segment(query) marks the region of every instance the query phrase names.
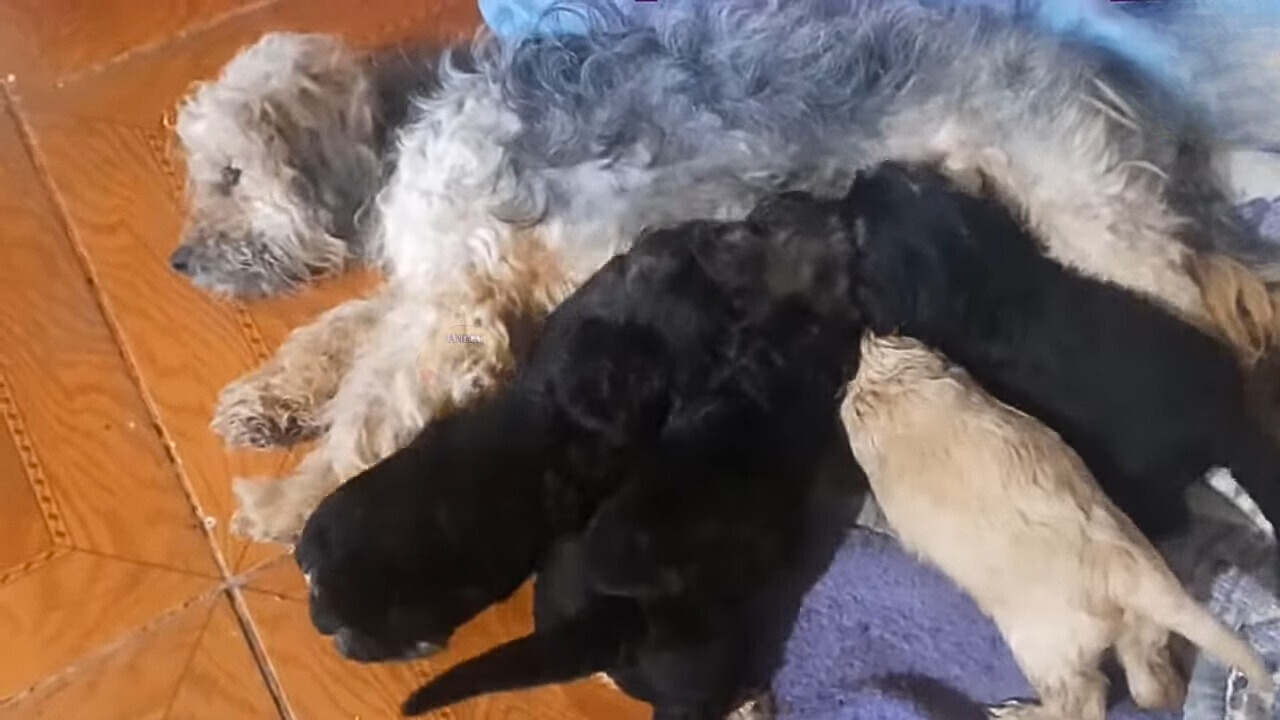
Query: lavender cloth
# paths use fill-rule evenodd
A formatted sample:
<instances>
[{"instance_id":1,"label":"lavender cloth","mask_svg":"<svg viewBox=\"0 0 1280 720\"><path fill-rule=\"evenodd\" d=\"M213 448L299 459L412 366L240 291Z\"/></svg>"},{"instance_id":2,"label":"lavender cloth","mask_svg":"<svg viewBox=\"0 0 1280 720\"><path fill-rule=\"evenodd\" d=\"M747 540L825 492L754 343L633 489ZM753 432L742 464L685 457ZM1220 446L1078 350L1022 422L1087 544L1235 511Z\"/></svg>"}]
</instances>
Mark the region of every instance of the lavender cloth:
<instances>
[{"instance_id":1,"label":"lavender cloth","mask_svg":"<svg viewBox=\"0 0 1280 720\"><path fill-rule=\"evenodd\" d=\"M977 720L982 717L982 704L1034 696L993 624L962 591L936 570L913 559L889 536L862 528L852 533L825 576L808 595L787 648L787 661L773 682L781 720ZM1110 720L1174 720L1179 714L1137 711L1127 699L1112 710Z\"/></svg>"},{"instance_id":2,"label":"lavender cloth","mask_svg":"<svg viewBox=\"0 0 1280 720\"><path fill-rule=\"evenodd\" d=\"M1262 198L1256 198L1239 206L1237 210L1247 225L1256 231L1264 238L1271 242L1280 244L1280 195L1269 200Z\"/></svg>"}]
</instances>

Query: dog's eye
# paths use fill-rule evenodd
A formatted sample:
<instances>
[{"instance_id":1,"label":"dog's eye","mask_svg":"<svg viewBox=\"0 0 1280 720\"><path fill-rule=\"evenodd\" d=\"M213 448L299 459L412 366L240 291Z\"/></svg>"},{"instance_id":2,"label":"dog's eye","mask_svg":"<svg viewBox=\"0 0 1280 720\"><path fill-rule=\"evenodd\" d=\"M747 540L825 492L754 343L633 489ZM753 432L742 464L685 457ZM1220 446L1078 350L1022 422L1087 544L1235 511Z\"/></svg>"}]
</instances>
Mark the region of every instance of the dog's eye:
<instances>
[{"instance_id":1,"label":"dog's eye","mask_svg":"<svg viewBox=\"0 0 1280 720\"><path fill-rule=\"evenodd\" d=\"M241 175L241 171L239 168L229 165L222 167L221 176L221 184L224 188L229 190L239 182Z\"/></svg>"}]
</instances>

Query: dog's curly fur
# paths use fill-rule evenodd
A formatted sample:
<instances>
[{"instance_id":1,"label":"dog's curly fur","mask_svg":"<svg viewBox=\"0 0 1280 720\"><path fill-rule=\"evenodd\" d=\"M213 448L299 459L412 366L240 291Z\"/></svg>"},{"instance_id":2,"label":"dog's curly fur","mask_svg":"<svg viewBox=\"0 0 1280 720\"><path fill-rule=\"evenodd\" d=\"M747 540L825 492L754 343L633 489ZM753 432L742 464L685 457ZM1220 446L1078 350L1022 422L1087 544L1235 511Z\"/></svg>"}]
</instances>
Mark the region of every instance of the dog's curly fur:
<instances>
[{"instance_id":1,"label":"dog's curly fur","mask_svg":"<svg viewBox=\"0 0 1280 720\"><path fill-rule=\"evenodd\" d=\"M1272 523L1280 519L1280 454L1249 409L1243 373L1229 347L1140 295L1065 267L1040 254L1036 239L997 201L963 193L935 169L887 163L855 180L843 212L855 229L859 246L858 298L868 326L880 334L899 332L924 341L967 369L995 397L1033 415L1054 429L1081 455L1108 494L1150 538L1184 528L1188 518L1180 492L1214 466L1227 467Z\"/></svg>"},{"instance_id":2,"label":"dog's curly fur","mask_svg":"<svg viewBox=\"0 0 1280 720\"><path fill-rule=\"evenodd\" d=\"M762 204L745 222L697 222L645 234L631 251L610 261L551 314L513 382L431 424L406 446L326 496L304 526L296 557L310 583L312 616L318 629L334 636L342 654L361 661L408 656L443 645L457 625L514 590L531 573L555 538L580 533L592 515L659 447L672 459L697 457L702 438L724 438L736 418L767 418L767 409L792 403L811 414L824 403L834 428L838 393L852 372L861 325L849 301L852 236L829 216L808 214L811 204L784 197Z\"/></svg>"},{"instance_id":3,"label":"dog's curly fur","mask_svg":"<svg viewBox=\"0 0 1280 720\"><path fill-rule=\"evenodd\" d=\"M1098 667L1105 651L1114 646L1136 704L1145 709L1181 709L1186 685L1171 661L1168 644L1170 630L1185 636L1212 656L1241 669L1248 677L1250 690L1271 707L1275 688L1260 656L1191 598L1151 544L1102 492L1082 460L1054 433L1037 420L991 398L966 372L912 338L867 335L861 351L861 366L841 409L852 447L889 522L904 545L942 569L994 619L1040 702L1002 707L993 716L1021 720L1103 720L1106 713L1106 682Z\"/></svg>"},{"instance_id":4,"label":"dog's curly fur","mask_svg":"<svg viewBox=\"0 0 1280 720\"><path fill-rule=\"evenodd\" d=\"M579 0L565 6L587 17L588 32L582 37L541 37L506 46L484 36L469 47L464 63L448 53L401 90L413 96L394 139L379 155L380 107L378 74L327 37L270 34L231 63L220 80L202 87L180 111L179 130L190 168L192 213L184 263L200 284L246 294L279 289L353 254L336 228L348 215L323 198L355 198L369 207L359 248L387 268L384 311L356 352L336 347L350 339L336 312L286 342L273 365L236 382L225 392L213 424L231 443L272 446L323 433L319 446L282 488L240 483L237 529L259 539L291 539L309 502L410 439L424 424L510 375L509 321L532 325L643 227L695 218L741 218L757 199L783 188L836 194L856 170L886 158L936 158L984 170L1037 229L1052 257L1090 274L1148 294L1208 329L1216 324L1186 263L1220 231L1207 207L1220 205L1204 136L1190 113L1106 53L1061 42L994 15L971 9L931 12L907 0L749 0L727 4L666 0L653 12L632 16L617 9L629 4ZM312 380L278 378L316 353L332 360ZM442 348L451 325L478 326L483 343ZM305 116L315 132L291 133ZM227 190L225 167L239 180ZM314 178L307 168L334 168Z\"/></svg>"}]
</instances>

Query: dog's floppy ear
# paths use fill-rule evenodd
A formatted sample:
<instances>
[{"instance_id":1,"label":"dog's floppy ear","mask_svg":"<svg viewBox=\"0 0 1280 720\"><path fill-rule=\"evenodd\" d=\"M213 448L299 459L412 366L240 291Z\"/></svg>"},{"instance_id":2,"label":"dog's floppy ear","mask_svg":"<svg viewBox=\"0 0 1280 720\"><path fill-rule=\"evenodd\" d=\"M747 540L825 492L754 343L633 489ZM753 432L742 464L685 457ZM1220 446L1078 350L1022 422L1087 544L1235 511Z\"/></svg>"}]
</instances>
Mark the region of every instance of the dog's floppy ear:
<instances>
[{"instance_id":1,"label":"dog's floppy ear","mask_svg":"<svg viewBox=\"0 0 1280 720\"><path fill-rule=\"evenodd\" d=\"M684 590L684 582L674 568L665 565L655 545L656 520L653 503L657 494L645 486L652 482L663 482L655 477L633 481L598 510L585 534L587 572L594 590L600 594L647 600L675 595Z\"/></svg>"},{"instance_id":2,"label":"dog's floppy ear","mask_svg":"<svg viewBox=\"0 0 1280 720\"><path fill-rule=\"evenodd\" d=\"M373 109L363 102L332 100L340 90L320 85L313 91L300 92L288 102L274 101L265 103L259 110L275 133L273 138L289 170L292 189L303 199L323 211L322 221L328 234L347 240L355 240L357 215L366 201L376 190L381 168L374 143L376 129ZM362 83L357 98L367 100L368 89Z\"/></svg>"}]
</instances>

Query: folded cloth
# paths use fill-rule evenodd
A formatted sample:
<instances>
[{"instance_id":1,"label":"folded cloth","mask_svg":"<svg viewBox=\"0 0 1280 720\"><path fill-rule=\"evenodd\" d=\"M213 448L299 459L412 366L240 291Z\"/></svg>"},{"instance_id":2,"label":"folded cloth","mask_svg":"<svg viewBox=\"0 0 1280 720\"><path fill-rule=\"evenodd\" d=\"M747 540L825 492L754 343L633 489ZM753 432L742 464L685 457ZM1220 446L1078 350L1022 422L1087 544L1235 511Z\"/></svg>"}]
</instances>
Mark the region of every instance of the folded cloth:
<instances>
[{"instance_id":1,"label":"folded cloth","mask_svg":"<svg viewBox=\"0 0 1280 720\"><path fill-rule=\"evenodd\" d=\"M1239 211L1246 225L1271 242L1280 243L1280 196L1269 199L1256 198L1239 206Z\"/></svg>"},{"instance_id":2,"label":"folded cloth","mask_svg":"<svg viewBox=\"0 0 1280 720\"><path fill-rule=\"evenodd\" d=\"M1280 658L1280 602L1277 598L1277 569L1280 565L1272 528L1245 493L1224 470L1211 473L1208 482L1213 489L1194 488L1188 496L1194 522L1191 533L1161 548L1192 594L1207 602L1210 611L1227 625L1242 633L1274 669ZM1184 720L1263 720L1265 713L1247 703L1247 693L1239 673L1203 655L1196 658L1184 711Z\"/></svg>"},{"instance_id":3,"label":"folded cloth","mask_svg":"<svg viewBox=\"0 0 1280 720\"><path fill-rule=\"evenodd\" d=\"M539 25L544 13L556 0L479 0L479 9L486 25L498 36L505 39L515 39L530 33L536 29L568 33L581 33L586 29L581 17L563 13L557 13L547 20L553 25Z\"/></svg>"}]
</instances>

